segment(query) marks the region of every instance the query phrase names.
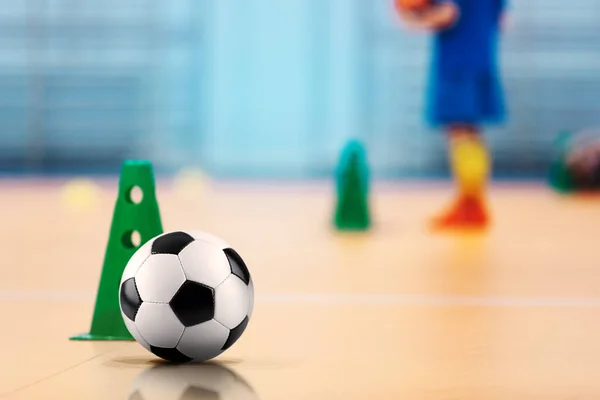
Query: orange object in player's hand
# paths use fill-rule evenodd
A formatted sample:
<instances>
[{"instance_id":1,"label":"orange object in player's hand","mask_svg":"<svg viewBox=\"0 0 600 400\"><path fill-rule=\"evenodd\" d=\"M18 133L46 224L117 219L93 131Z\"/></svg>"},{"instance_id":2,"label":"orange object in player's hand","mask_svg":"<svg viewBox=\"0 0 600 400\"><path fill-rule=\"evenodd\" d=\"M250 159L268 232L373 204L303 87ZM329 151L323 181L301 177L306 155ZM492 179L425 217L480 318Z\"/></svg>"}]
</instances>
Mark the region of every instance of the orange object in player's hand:
<instances>
[{"instance_id":1,"label":"orange object in player's hand","mask_svg":"<svg viewBox=\"0 0 600 400\"><path fill-rule=\"evenodd\" d=\"M430 4L430 0L394 0L397 9L401 11L420 11L429 6Z\"/></svg>"}]
</instances>

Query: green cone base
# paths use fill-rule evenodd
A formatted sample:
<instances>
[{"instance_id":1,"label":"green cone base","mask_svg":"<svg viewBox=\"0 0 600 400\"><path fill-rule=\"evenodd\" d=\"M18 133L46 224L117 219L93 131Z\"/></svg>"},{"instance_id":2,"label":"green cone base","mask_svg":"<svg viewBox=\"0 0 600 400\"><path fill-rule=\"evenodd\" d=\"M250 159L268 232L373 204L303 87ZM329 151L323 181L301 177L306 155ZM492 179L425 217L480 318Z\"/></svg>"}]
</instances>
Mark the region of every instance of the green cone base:
<instances>
[{"instance_id":1,"label":"green cone base","mask_svg":"<svg viewBox=\"0 0 600 400\"><path fill-rule=\"evenodd\" d=\"M82 334L70 337L70 340L75 341L134 341L134 339L131 335L123 336L112 336L98 335L94 335L90 333L82 333Z\"/></svg>"}]
</instances>

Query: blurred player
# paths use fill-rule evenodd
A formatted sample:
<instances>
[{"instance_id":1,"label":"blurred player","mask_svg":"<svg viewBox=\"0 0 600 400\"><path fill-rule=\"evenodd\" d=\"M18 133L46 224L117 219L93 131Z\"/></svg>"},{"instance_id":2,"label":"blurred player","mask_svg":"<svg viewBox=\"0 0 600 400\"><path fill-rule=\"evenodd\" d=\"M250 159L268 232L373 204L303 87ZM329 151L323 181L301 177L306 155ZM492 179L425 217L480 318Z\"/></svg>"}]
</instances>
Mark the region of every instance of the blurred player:
<instances>
[{"instance_id":1,"label":"blurred player","mask_svg":"<svg viewBox=\"0 0 600 400\"><path fill-rule=\"evenodd\" d=\"M457 186L457 195L452 205L432 221L433 227L439 229L459 227L484 228L490 222L486 204L486 187L492 162L481 132L482 125L503 122L505 117L504 100L498 70L498 45L501 21L505 10L505 0L427 0L416 1L396 0L399 13L410 26L435 32L431 70L431 86L429 95L428 116L429 122L435 127L442 127L447 133L450 164Z\"/></svg>"}]
</instances>

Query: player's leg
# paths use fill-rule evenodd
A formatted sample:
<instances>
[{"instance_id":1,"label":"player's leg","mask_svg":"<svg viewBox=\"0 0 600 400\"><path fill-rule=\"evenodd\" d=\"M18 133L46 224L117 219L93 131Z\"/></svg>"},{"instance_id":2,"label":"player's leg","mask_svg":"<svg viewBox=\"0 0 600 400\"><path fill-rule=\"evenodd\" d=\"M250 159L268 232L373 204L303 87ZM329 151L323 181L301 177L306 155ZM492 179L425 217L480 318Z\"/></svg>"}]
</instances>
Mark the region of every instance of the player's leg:
<instances>
[{"instance_id":1,"label":"player's leg","mask_svg":"<svg viewBox=\"0 0 600 400\"><path fill-rule=\"evenodd\" d=\"M490 168L490 157L482 136L475 127L467 124L453 124L447 129L449 160L456 187L456 193L455 198L450 206L432 220L432 227L436 229L467 228L485 228L489 222L485 196Z\"/></svg>"},{"instance_id":2,"label":"player's leg","mask_svg":"<svg viewBox=\"0 0 600 400\"><path fill-rule=\"evenodd\" d=\"M486 227L490 221L486 209L486 196L491 167L491 158L479 126L485 124L501 122L504 118L504 105L502 92L498 76L495 71L443 70L435 74L429 99L430 119L436 125L446 127L450 165L457 188L456 199L451 207L433 220L433 227L438 228L472 227L479 228Z\"/></svg>"},{"instance_id":3,"label":"player's leg","mask_svg":"<svg viewBox=\"0 0 600 400\"><path fill-rule=\"evenodd\" d=\"M491 166L490 157L487 147L482 135L476 127L467 125L460 125L451 127L448 134L450 163L460 196L482 198L485 191Z\"/></svg>"}]
</instances>

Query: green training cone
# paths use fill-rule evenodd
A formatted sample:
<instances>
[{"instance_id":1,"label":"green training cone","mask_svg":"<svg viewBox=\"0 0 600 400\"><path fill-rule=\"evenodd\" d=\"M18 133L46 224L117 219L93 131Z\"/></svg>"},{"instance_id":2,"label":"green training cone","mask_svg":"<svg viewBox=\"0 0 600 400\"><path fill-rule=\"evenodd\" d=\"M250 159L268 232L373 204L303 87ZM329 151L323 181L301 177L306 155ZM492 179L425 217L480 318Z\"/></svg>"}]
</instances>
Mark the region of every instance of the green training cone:
<instances>
[{"instance_id":1,"label":"green training cone","mask_svg":"<svg viewBox=\"0 0 600 400\"><path fill-rule=\"evenodd\" d=\"M555 141L556 152L556 156L550 168L549 175L549 182L551 187L558 192L563 193L569 193L575 190L575 186L572 177L566 165L566 159L570 151L571 139L572 135L568 132L564 132L559 135Z\"/></svg>"},{"instance_id":2,"label":"green training cone","mask_svg":"<svg viewBox=\"0 0 600 400\"><path fill-rule=\"evenodd\" d=\"M337 202L333 223L338 230L351 231L360 231L367 230L371 224L368 195L369 191L369 174L366 154L366 150L361 142L352 139L345 147L342 152L336 173L337 195Z\"/></svg>"},{"instance_id":3,"label":"green training cone","mask_svg":"<svg viewBox=\"0 0 600 400\"><path fill-rule=\"evenodd\" d=\"M128 160L122 166L119 184L119 189L107 246L90 332L71 337L71 340L133 340L125 325L120 311L119 300L119 283L126 264L138 248L152 238L163 232L160 214L155 191L155 185L152 164L147 161ZM139 235L139 244L135 247L132 237L136 231ZM141 200L134 198L135 193L134 189L141 193Z\"/></svg>"}]
</instances>

